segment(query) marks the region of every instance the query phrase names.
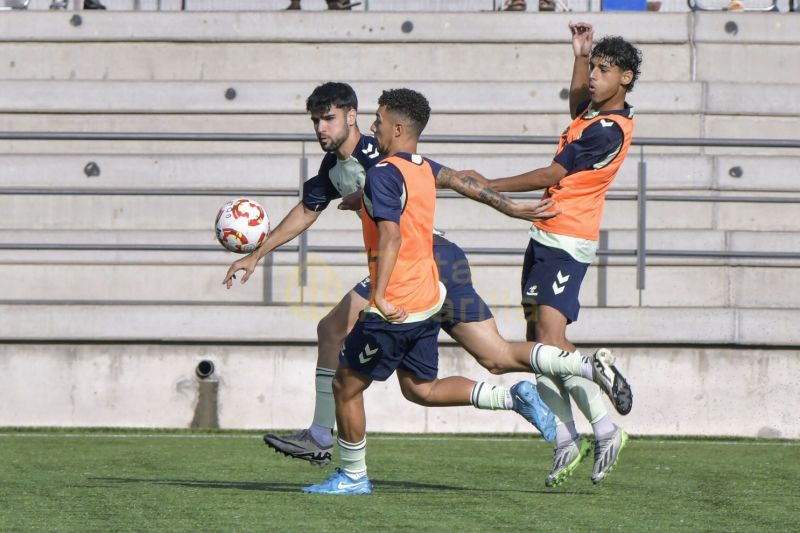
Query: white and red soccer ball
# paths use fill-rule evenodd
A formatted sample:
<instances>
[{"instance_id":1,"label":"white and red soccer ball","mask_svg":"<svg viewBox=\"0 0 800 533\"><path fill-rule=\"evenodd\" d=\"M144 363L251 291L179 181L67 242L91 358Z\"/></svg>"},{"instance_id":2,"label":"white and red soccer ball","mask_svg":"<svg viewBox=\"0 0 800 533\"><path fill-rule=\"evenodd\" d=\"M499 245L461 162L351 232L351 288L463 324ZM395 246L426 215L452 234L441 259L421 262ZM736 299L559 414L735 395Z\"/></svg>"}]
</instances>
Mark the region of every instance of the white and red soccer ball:
<instances>
[{"instance_id":1,"label":"white and red soccer ball","mask_svg":"<svg viewBox=\"0 0 800 533\"><path fill-rule=\"evenodd\" d=\"M270 222L265 210L258 202L247 198L240 198L228 202L220 208L215 221L215 230L217 239L227 250L237 253L250 253L259 247L266 239L270 230Z\"/></svg>"}]
</instances>

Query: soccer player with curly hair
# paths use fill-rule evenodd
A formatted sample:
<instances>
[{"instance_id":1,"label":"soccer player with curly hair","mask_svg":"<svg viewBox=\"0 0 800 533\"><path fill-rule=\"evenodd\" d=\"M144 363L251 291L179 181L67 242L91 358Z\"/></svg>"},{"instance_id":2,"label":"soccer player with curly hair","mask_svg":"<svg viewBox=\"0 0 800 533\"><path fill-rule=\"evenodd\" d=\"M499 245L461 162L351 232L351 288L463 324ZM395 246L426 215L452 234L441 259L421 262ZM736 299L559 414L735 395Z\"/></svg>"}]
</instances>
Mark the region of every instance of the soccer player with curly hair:
<instances>
[{"instance_id":1,"label":"soccer player with curly hair","mask_svg":"<svg viewBox=\"0 0 800 533\"><path fill-rule=\"evenodd\" d=\"M626 98L640 74L641 52L621 37L605 37L593 45L593 28L590 23L570 23L574 61L569 100L572 122L563 134L551 165L512 177L488 180L475 171L462 171L460 177L468 176L500 192L522 192L545 189L543 197L552 200L560 216L534 222L529 232L530 240L525 256L521 282L522 304L527 322L526 338L537 343L532 359L560 353L574 355L580 352L566 337L566 326L577 320L580 306L578 296L583 278L597 251L600 224L605 204L605 195L630 148L634 126L634 113ZM590 452L591 446L578 435L572 415L570 397L593 426L595 460L591 480L600 483L615 464L629 436L613 423L602 400L599 385L611 396L614 407L622 415L631 411L633 393L614 365L614 355L602 348L594 357L594 363L604 379L592 381L576 376L559 377L537 374L537 389L557 418L553 466L545 481L547 486L559 485Z\"/></svg>"}]
</instances>

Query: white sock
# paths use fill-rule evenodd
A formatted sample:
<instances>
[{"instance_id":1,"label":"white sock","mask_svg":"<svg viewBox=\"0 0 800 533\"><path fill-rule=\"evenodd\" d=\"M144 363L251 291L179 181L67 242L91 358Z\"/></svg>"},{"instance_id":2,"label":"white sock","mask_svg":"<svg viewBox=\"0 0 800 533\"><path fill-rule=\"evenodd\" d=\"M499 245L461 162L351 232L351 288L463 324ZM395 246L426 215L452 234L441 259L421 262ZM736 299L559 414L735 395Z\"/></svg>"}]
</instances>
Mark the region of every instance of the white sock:
<instances>
[{"instance_id":1,"label":"white sock","mask_svg":"<svg viewBox=\"0 0 800 533\"><path fill-rule=\"evenodd\" d=\"M576 442L579 438L574 421L570 421L563 424L558 424L556 427L556 447L563 447L572 442Z\"/></svg>"},{"instance_id":2,"label":"white sock","mask_svg":"<svg viewBox=\"0 0 800 533\"><path fill-rule=\"evenodd\" d=\"M531 350L530 357L530 364L534 373L555 377L582 376L592 380L592 371L591 358L583 357L577 349L573 352L569 352L555 346L536 343Z\"/></svg>"},{"instance_id":3,"label":"white sock","mask_svg":"<svg viewBox=\"0 0 800 533\"><path fill-rule=\"evenodd\" d=\"M339 458L342 465L342 469L351 479L359 479L367 475L367 469L365 460L366 452L366 436L359 443L352 443L345 441L340 438L336 438L339 450Z\"/></svg>"},{"instance_id":4,"label":"white sock","mask_svg":"<svg viewBox=\"0 0 800 533\"><path fill-rule=\"evenodd\" d=\"M510 390L504 387L495 385L490 385L484 382L476 382L471 393L470 398L472 405L479 409L506 410L513 408L513 400L511 396Z\"/></svg>"},{"instance_id":5,"label":"white sock","mask_svg":"<svg viewBox=\"0 0 800 533\"><path fill-rule=\"evenodd\" d=\"M589 380L594 380L593 371L593 364L592 357L586 356L582 356L581 371L581 376ZM575 353L579 353L577 349Z\"/></svg>"},{"instance_id":6,"label":"white sock","mask_svg":"<svg viewBox=\"0 0 800 533\"><path fill-rule=\"evenodd\" d=\"M615 424L611 421L610 416L606 415L598 420L598 421L592 424L593 429L596 439L600 440L610 438L616 430Z\"/></svg>"}]
</instances>

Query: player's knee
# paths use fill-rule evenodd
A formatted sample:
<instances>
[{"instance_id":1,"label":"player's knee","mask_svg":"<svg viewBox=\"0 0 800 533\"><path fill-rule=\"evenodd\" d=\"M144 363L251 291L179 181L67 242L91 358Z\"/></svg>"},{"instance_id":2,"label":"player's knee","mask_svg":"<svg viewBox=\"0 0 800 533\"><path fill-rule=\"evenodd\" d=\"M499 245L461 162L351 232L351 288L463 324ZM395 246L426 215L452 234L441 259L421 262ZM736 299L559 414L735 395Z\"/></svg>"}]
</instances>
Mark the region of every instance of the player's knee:
<instances>
[{"instance_id":1,"label":"player's knee","mask_svg":"<svg viewBox=\"0 0 800 533\"><path fill-rule=\"evenodd\" d=\"M511 370L504 366L497 364L493 364L485 367L491 374L496 375L501 375L506 373Z\"/></svg>"},{"instance_id":2,"label":"player's knee","mask_svg":"<svg viewBox=\"0 0 800 533\"><path fill-rule=\"evenodd\" d=\"M355 394L352 387L348 388L347 379L337 373L332 382L332 390L334 398L337 404L340 402L347 401L352 398Z\"/></svg>"},{"instance_id":3,"label":"player's knee","mask_svg":"<svg viewBox=\"0 0 800 533\"><path fill-rule=\"evenodd\" d=\"M500 349L494 348L490 355L477 354L473 355L478 363L493 375L499 375L520 370L513 359L509 343L504 343Z\"/></svg>"},{"instance_id":4,"label":"player's knee","mask_svg":"<svg viewBox=\"0 0 800 533\"><path fill-rule=\"evenodd\" d=\"M505 366L502 361L497 360L492 358L484 358L476 357L476 361L484 368L492 374L494 375L498 375L506 373L509 371Z\"/></svg>"},{"instance_id":5,"label":"player's knee","mask_svg":"<svg viewBox=\"0 0 800 533\"><path fill-rule=\"evenodd\" d=\"M428 401L429 392L420 387L406 383L401 383L401 392L406 399L411 402L419 405L426 406L430 403Z\"/></svg>"},{"instance_id":6,"label":"player's knee","mask_svg":"<svg viewBox=\"0 0 800 533\"><path fill-rule=\"evenodd\" d=\"M317 337L319 342L331 342L340 344L347 335L346 329L340 325L335 316L329 315L320 320L317 326Z\"/></svg>"}]
</instances>

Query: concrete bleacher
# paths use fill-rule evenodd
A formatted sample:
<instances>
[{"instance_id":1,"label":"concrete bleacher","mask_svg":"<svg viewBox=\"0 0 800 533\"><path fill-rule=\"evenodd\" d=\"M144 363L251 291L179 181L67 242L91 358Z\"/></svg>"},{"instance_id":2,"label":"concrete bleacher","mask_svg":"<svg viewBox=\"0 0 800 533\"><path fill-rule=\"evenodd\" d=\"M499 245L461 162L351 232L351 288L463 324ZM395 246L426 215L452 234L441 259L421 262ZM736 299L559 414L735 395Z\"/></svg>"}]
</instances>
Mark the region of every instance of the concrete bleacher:
<instances>
[{"instance_id":1,"label":"concrete bleacher","mask_svg":"<svg viewBox=\"0 0 800 533\"><path fill-rule=\"evenodd\" d=\"M147 196L149 192L184 188L283 189L298 187L301 157L307 157L311 176L321 156L314 142L1 140L0 188L136 189L143 194L119 196L0 194L0 367L18 383L0 393L0 402L15 406L0 415L0 425L186 425L196 401L193 367L200 358L215 359L220 377L220 423L225 427L300 427L309 417L316 320L365 272L361 253L314 253L309 258L309 286L298 286L297 253L281 252L245 286L226 291L219 284L233 257L224 251L8 250L10 244L186 244L213 247L212 218L227 196ZM81 25L69 23L75 12L28 11L0 15L0 37L7 59L0 66L0 132L105 132L310 133L303 99L319 81L346 78L361 95L361 128L367 131L381 89L408 84L429 96L434 112L427 134L557 136L569 120L562 92L568 85L572 65L566 25L576 14L357 11L352 13L216 12L80 12ZM788 415L794 389L772 390L759 385L782 383L799 374L800 262L797 258L649 257L644 291L637 290L635 259L612 255L591 268L583 287L581 320L570 328L572 339L588 347L610 344L625 358L624 369L649 385L638 390L631 432L800 436L800 425ZM800 106L800 17L784 14L684 13L586 14L602 34L622 34L643 47L643 74L630 98L637 110L637 135L645 137L795 139ZM726 252L798 252L800 186L792 172L800 161L800 149L647 146L648 190L653 194L781 196L795 203L648 202L648 249ZM502 333L519 340L524 329L517 307L517 286L526 226L464 199L441 198L436 223L465 248L504 248L519 254L471 255L476 286L495 310ZM420 151L455 168L477 168L489 176L510 175L547 163L554 146L423 143ZM375 429L421 431L508 431L515 420L456 409L453 415L405 406L408 422ZM609 201L604 222L609 249L632 250L636 248L636 202ZM309 245L359 245L356 217L331 209L309 233ZM743 384L735 423L720 423L730 409L714 397L717 379ZM442 372L486 375L457 348L443 350ZM611 193L635 193L639 150L633 149ZM275 223L298 201L294 196L262 198ZM307 390L294 410L276 409L269 399ZM688 395L683 412L662 400L678 376L673 393ZM171 407L136 413L139 395ZM70 380L87 389L70 399ZM86 176L89 162L99 169L98 176ZM767 416L750 405L770 404Z\"/></svg>"}]
</instances>

